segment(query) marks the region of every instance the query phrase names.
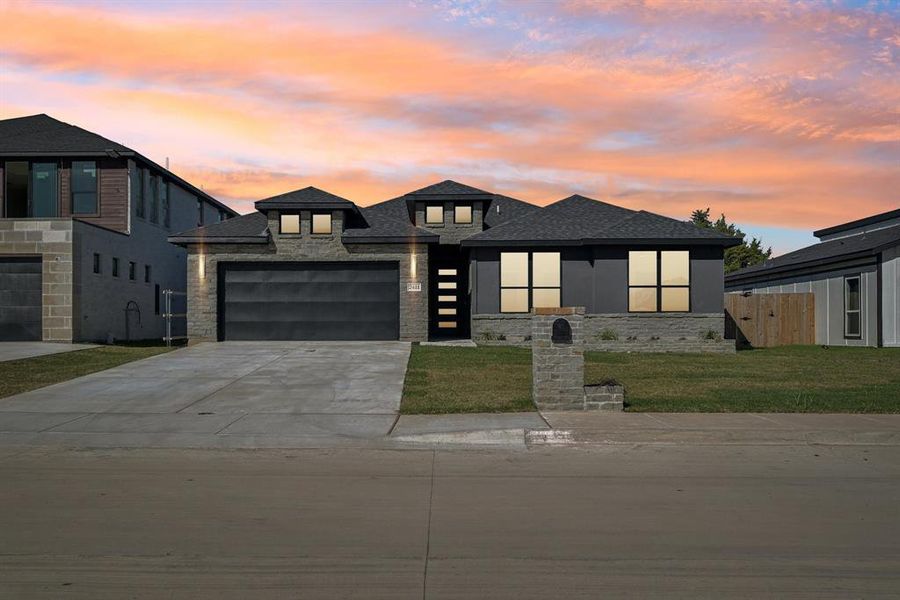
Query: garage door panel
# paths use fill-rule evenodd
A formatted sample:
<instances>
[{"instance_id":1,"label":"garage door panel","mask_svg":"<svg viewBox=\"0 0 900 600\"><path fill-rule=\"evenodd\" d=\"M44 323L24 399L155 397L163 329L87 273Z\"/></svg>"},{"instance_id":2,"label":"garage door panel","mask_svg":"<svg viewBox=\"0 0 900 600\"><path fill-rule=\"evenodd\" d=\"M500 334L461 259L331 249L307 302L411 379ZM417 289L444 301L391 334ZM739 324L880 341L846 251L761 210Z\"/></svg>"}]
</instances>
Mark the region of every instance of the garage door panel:
<instances>
[{"instance_id":1,"label":"garage door panel","mask_svg":"<svg viewBox=\"0 0 900 600\"><path fill-rule=\"evenodd\" d=\"M0 341L38 341L42 339L42 268L41 259L37 257L0 257Z\"/></svg>"},{"instance_id":2,"label":"garage door panel","mask_svg":"<svg viewBox=\"0 0 900 600\"><path fill-rule=\"evenodd\" d=\"M224 273L221 338L229 340L383 340L399 338L399 274L397 263L360 263L235 263L223 265Z\"/></svg>"}]
</instances>

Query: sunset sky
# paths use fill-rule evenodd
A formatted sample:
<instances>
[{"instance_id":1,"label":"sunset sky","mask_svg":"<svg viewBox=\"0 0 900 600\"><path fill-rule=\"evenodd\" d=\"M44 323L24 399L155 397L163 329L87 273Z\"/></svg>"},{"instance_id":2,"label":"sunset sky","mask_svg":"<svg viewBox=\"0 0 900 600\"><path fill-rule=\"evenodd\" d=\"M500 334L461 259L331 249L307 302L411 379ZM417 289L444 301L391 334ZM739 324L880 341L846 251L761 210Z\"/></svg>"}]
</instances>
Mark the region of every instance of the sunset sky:
<instances>
[{"instance_id":1,"label":"sunset sky","mask_svg":"<svg viewBox=\"0 0 900 600\"><path fill-rule=\"evenodd\" d=\"M782 252L813 242L810 230L900 207L900 4L884 2L626 2L578 0L557 3L468 1L183 3L145 2L20 3L0 0L0 119L44 112L125 144L163 164L168 156L172 170L244 213L254 200L311 184L366 205L448 178L543 205L575 193L685 219L694 208L711 207Z\"/></svg>"}]
</instances>

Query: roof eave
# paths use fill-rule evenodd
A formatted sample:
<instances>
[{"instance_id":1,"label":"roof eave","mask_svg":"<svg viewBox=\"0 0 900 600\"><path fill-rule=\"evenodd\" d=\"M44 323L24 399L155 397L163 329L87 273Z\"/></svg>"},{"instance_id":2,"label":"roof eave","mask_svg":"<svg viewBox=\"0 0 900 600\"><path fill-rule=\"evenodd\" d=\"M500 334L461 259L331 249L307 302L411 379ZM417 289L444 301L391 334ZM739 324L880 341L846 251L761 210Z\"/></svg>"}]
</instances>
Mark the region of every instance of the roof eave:
<instances>
[{"instance_id":1,"label":"roof eave","mask_svg":"<svg viewBox=\"0 0 900 600\"><path fill-rule=\"evenodd\" d=\"M740 245L742 240L737 238L598 238L594 239L588 238L583 239L555 240L539 240L519 239L513 240L463 239L460 243L465 246L582 246L595 245L670 246L697 245L730 247Z\"/></svg>"},{"instance_id":2,"label":"roof eave","mask_svg":"<svg viewBox=\"0 0 900 600\"><path fill-rule=\"evenodd\" d=\"M384 243L382 244L395 243L422 243L427 244L439 242L439 236L432 236L342 236L342 241L344 244L353 243L375 244Z\"/></svg>"},{"instance_id":3,"label":"roof eave","mask_svg":"<svg viewBox=\"0 0 900 600\"><path fill-rule=\"evenodd\" d=\"M268 236L232 236L228 237L224 236L211 237L207 236L169 236L168 242L176 245L199 244L207 245L214 244L266 244L269 240Z\"/></svg>"},{"instance_id":4,"label":"roof eave","mask_svg":"<svg viewBox=\"0 0 900 600\"><path fill-rule=\"evenodd\" d=\"M877 248L846 254L836 255L828 258L816 259L758 269L743 273L739 271L725 275L725 285L732 284L736 285L761 279L770 279L772 275L783 276L792 272L823 267L860 258L873 257L879 254L886 246L881 246ZM890 246L895 244L887 244Z\"/></svg>"}]
</instances>

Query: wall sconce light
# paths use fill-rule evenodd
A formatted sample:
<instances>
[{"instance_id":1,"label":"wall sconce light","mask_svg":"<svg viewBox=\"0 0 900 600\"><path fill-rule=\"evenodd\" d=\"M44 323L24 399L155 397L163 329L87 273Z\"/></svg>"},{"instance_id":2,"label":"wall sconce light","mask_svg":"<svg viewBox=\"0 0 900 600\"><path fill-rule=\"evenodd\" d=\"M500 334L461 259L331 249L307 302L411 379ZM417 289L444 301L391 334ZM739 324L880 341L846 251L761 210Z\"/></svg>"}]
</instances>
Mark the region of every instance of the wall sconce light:
<instances>
[{"instance_id":1,"label":"wall sconce light","mask_svg":"<svg viewBox=\"0 0 900 600\"><path fill-rule=\"evenodd\" d=\"M198 274L200 279L204 281L206 274L205 255L202 251L197 254L198 266Z\"/></svg>"},{"instance_id":2,"label":"wall sconce light","mask_svg":"<svg viewBox=\"0 0 900 600\"><path fill-rule=\"evenodd\" d=\"M417 273L417 256L415 253L415 249L413 248L410 258L410 279L416 279Z\"/></svg>"}]
</instances>

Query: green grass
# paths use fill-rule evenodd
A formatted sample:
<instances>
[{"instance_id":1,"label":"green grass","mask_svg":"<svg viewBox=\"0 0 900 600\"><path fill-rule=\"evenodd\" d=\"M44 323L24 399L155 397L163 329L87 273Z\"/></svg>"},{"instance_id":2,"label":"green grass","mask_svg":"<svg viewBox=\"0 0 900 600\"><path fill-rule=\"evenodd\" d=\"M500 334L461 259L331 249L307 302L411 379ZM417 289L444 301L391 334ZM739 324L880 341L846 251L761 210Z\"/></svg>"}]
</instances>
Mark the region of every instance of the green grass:
<instances>
[{"instance_id":1,"label":"green grass","mask_svg":"<svg viewBox=\"0 0 900 600\"><path fill-rule=\"evenodd\" d=\"M6 397L107 369L126 363L166 352L170 349L157 343L106 346L51 355L0 362L0 398Z\"/></svg>"},{"instance_id":2,"label":"green grass","mask_svg":"<svg viewBox=\"0 0 900 600\"><path fill-rule=\"evenodd\" d=\"M596 383L609 378L625 384L627 411L693 412L900 412L900 348L821 348L814 345L742 351L734 355L701 354L585 353L585 383ZM489 347L467 348L413 346L401 408L403 414L533 411L531 400L531 358L529 349Z\"/></svg>"},{"instance_id":3,"label":"green grass","mask_svg":"<svg viewBox=\"0 0 900 600\"><path fill-rule=\"evenodd\" d=\"M424 346L413 345L409 361L400 412L404 414L420 414L535 411L531 398L531 358L530 351L518 348L490 347L475 348Z\"/></svg>"}]
</instances>

